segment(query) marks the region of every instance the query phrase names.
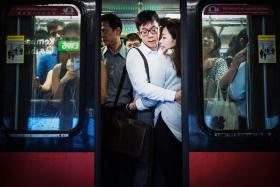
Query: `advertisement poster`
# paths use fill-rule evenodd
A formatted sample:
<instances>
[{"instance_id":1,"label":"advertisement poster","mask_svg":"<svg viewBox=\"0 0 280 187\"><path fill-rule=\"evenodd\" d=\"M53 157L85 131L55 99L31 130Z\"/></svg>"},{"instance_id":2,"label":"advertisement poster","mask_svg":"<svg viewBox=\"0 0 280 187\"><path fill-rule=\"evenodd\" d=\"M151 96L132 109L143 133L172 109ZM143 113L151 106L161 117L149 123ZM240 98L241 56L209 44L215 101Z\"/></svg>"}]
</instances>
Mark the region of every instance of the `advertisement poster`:
<instances>
[{"instance_id":1,"label":"advertisement poster","mask_svg":"<svg viewBox=\"0 0 280 187\"><path fill-rule=\"evenodd\" d=\"M258 49L259 63L276 63L276 50L275 35L258 35Z\"/></svg>"},{"instance_id":2,"label":"advertisement poster","mask_svg":"<svg viewBox=\"0 0 280 187\"><path fill-rule=\"evenodd\" d=\"M24 36L18 35L9 35L11 36L7 36L7 44L6 42L7 48L6 59L6 63L13 64L20 64L24 63Z\"/></svg>"}]
</instances>

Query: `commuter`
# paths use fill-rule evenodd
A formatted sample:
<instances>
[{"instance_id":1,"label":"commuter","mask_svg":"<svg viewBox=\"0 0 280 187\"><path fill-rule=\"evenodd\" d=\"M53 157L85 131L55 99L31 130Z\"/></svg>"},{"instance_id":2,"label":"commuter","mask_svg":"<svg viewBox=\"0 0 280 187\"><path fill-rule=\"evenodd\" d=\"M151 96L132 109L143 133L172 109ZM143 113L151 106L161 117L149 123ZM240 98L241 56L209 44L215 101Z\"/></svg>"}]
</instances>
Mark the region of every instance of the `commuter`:
<instances>
[{"instance_id":1,"label":"commuter","mask_svg":"<svg viewBox=\"0 0 280 187\"><path fill-rule=\"evenodd\" d=\"M145 98L157 101L166 102L172 102L181 100L181 90L176 91L165 89L163 87L165 83L165 73L164 73L169 66L166 62L166 57L158 52L159 46L158 44L159 40L159 17L155 11L146 10L139 13L136 18L136 26L139 32L142 42L139 49L143 54L147 60L149 68L149 73L150 83L148 83L148 76L146 72L144 64L144 60L140 54L139 51L133 48L130 50L127 56L127 62L126 66L134 91L134 102L130 103L129 107L131 110L138 109L137 116L138 119L143 121L152 125L153 123L153 118L154 114L152 110L149 110L149 107L145 106L141 99ZM134 187L151 186L151 163L149 159L144 162L137 162L136 165Z\"/></svg>"},{"instance_id":2,"label":"commuter","mask_svg":"<svg viewBox=\"0 0 280 187\"><path fill-rule=\"evenodd\" d=\"M104 143L107 136L106 128L110 125L112 115L117 115L124 116L125 105L131 101L131 97L132 87L127 74L125 76L119 97L115 107L114 105L121 78L123 72L125 67L127 51L128 51L127 47L122 43L120 38L122 30L122 23L119 17L114 14L106 14L101 16L101 36L105 46L101 49L102 61L106 66L107 77L108 83L108 91L106 101L102 107L102 111L103 139ZM110 187L117 187L132 186L133 174L133 160L129 157L116 152L112 150L103 149L102 172L102 178L103 186ZM103 148L107 147L103 143Z\"/></svg>"},{"instance_id":3,"label":"commuter","mask_svg":"<svg viewBox=\"0 0 280 187\"><path fill-rule=\"evenodd\" d=\"M247 50L246 46L248 42L248 38L247 31L246 29L242 29L236 36L236 41L232 48L233 50L232 56L233 54L234 56L232 57L234 57L230 66L228 70L225 74L221 79L220 82L220 86L224 94L225 93L226 93L228 86L232 81L235 75L238 70L240 64L246 60L247 56Z\"/></svg>"},{"instance_id":4,"label":"commuter","mask_svg":"<svg viewBox=\"0 0 280 187\"><path fill-rule=\"evenodd\" d=\"M55 65L53 69L49 71L46 80L43 85L39 84L38 79L33 80L33 86L38 88L42 92L50 92L52 93L52 97L56 99L61 99L62 95L61 97L62 92L57 92L59 85L76 78L79 77L80 56L80 51L76 52L61 52L57 53L58 59L61 59L61 62ZM68 41L66 40L79 41L80 39L80 28L79 24L75 23L71 23L67 24L64 30L64 35L63 40ZM61 56L63 56L63 58L58 58ZM69 59L66 59L66 55L67 57Z\"/></svg>"},{"instance_id":5,"label":"commuter","mask_svg":"<svg viewBox=\"0 0 280 187\"><path fill-rule=\"evenodd\" d=\"M233 59L238 52L245 48L248 42L248 40L247 29L245 28L241 30L237 35L233 36L229 44L229 48L226 55L226 58L228 65L229 68L231 63L232 63Z\"/></svg>"},{"instance_id":6,"label":"commuter","mask_svg":"<svg viewBox=\"0 0 280 187\"><path fill-rule=\"evenodd\" d=\"M247 122L247 114L246 93L246 67L247 59L245 59L245 60L241 62L236 72L236 74L233 78L229 85L229 95L232 100L236 103L239 109L239 114L238 118L239 122L239 129L243 130L248 129ZM265 117L265 128L270 129L276 126L279 122L279 114L273 112L266 116Z\"/></svg>"},{"instance_id":7,"label":"commuter","mask_svg":"<svg viewBox=\"0 0 280 187\"><path fill-rule=\"evenodd\" d=\"M57 48L58 40L62 38L65 25L62 21L57 20L53 20L47 23L47 29L50 36L50 43L54 44L53 45L48 47L52 49L47 51L51 51L43 55L38 59L36 67L36 76L38 76L41 84L46 81L46 77L49 71L53 69L53 68L58 62L57 52Z\"/></svg>"},{"instance_id":8,"label":"commuter","mask_svg":"<svg viewBox=\"0 0 280 187\"><path fill-rule=\"evenodd\" d=\"M182 186L182 136L181 113L181 104L177 102L159 102L156 107L155 112L155 121L156 123L154 132L155 142L155 158L154 162L159 165L166 186ZM180 48L180 24L178 20L168 20L161 25L160 47L167 59L169 66L166 70L166 79L165 83L164 88L176 91L177 90L181 90L181 71Z\"/></svg>"},{"instance_id":9,"label":"commuter","mask_svg":"<svg viewBox=\"0 0 280 187\"><path fill-rule=\"evenodd\" d=\"M222 58L220 56L219 50L221 46L221 42L214 27L212 26L204 26L202 31L203 57L203 68L204 94L204 98L214 98L216 91L218 85L219 87L219 82L222 77L227 71L228 70L226 61Z\"/></svg>"},{"instance_id":10,"label":"commuter","mask_svg":"<svg viewBox=\"0 0 280 187\"><path fill-rule=\"evenodd\" d=\"M124 44L129 48L135 47L139 47L141 43L141 39L138 34L134 33L129 33L131 34L128 34L124 40Z\"/></svg>"}]
</instances>

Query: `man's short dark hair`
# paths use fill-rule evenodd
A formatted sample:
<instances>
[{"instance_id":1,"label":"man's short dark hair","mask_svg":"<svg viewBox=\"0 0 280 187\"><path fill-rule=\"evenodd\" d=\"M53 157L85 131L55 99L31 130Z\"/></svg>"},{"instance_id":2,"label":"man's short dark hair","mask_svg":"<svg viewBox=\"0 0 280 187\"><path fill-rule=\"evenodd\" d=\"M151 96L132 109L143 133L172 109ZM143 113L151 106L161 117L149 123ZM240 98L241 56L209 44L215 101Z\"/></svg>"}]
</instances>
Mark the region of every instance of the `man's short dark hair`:
<instances>
[{"instance_id":1,"label":"man's short dark hair","mask_svg":"<svg viewBox=\"0 0 280 187\"><path fill-rule=\"evenodd\" d=\"M150 10L143 10L145 11L141 11L137 16L135 20L135 22L138 32L140 27L140 26L149 22L157 21L155 22L159 23L159 18L158 14L154 11Z\"/></svg>"},{"instance_id":2,"label":"man's short dark hair","mask_svg":"<svg viewBox=\"0 0 280 187\"><path fill-rule=\"evenodd\" d=\"M65 23L61 21L57 20L53 20L47 23L47 29L49 34L51 32L49 31L55 29L59 26L60 26L64 28L65 27Z\"/></svg>"},{"instance_id":3,"label":"man's short dark hair","mask_svg":"<svg viewBox=\"0 0 280 187\"><path fill-rule=\"evenodd\" d=\"M110 13L108 14L102 15L101 18L101 22L108 22L109 25L114 31L118 26L122 32L122 24L121 20L117 15Z\"/></svg>"},{"instance_id":4,"label":"man's short dark hair","mask_svg":"<svg viewBox=\"0 0 280 187\"><path fill-rule=\"evenodd\" d=\"M129 39L130 41L139 40L141 43L141 39L138 34L134 33L129 33L124 40L124 44L126 44L126 43Z\"/></svg>"}]
</instances>

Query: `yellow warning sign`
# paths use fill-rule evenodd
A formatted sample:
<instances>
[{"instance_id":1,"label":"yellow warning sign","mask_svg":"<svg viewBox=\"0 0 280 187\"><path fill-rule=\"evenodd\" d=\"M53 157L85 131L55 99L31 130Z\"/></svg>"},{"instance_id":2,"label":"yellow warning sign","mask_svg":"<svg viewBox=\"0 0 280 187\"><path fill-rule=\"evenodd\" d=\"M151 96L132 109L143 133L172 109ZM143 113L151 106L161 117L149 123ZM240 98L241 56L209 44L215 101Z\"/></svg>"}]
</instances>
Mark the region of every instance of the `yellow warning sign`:
<instances>
[{"instance_id":1,"label":"yellow warning sign","mask_svg":"<svg viewBox=\"0 0 280 187\"><path fill-rule=\"evenodd\" d=\"M276 48L275 35L258 35L258 49L259 63L276 63Z\"/></svg>"},{"instance_id":2,"label":"yellow warning sign","mask_svg":"<svg viewBox=\"0 0 280 187\"><path fill-rule=\"evenodd\" d=\"M15 64L24 63L24 36L20 35L9 35L11 36L7 36L7 40L6 43L7 47L6 58L6 63Z\"/></svg>"}]
</instances>

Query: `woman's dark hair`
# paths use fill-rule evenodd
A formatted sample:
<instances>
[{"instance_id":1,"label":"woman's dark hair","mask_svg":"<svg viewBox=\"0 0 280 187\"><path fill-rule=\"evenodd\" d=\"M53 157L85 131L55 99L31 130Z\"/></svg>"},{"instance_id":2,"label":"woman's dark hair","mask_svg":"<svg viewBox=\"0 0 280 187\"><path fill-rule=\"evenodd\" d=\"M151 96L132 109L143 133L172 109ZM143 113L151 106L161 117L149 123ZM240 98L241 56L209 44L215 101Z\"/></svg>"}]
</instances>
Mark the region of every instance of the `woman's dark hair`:
<instances>
[{"instance_id":1,"label":"woman's dark hair","mask_svg":"<svg viewBox=\"0 0 280 187\"><path fill-rule=\"evenodd\" d=\"M220 53L219 51L221 47L221 41L217 33L215 28L213 26L209 25L208 26L204 26L202 30L202 33L206 33L207 32L211 34L214 38L214 48L210 53L210 57L220 57Z\"/></svg>"},{"instance_id":2,"label":"woman's dark hair","mask_svg":"<svg viewBox=\"0 0 280 187\"><path fill-rule=\"evenodd\" d=\"M245 28L241 30L236 37L235 43L233 45L233 49L234 55L240 51L244 48L245 48L247 43L248 43L248 40L247 29ZM241 39L243 40L241 44Z\"/></svg>"},{"instance_id":3,"label":"woman's dark hair","mask_svg":"<svg viewBox=\"0 0 280 187\"><path fill-rule=\"evenodd\" d=\"M160 23L162 23L160 30L160 39L162 36L162 32L164 28L167 28L168 32L169 32L173 39L176 39L176 44L174 48L174 52L173 59L176 70L176 72L177 76L181 76L181 58L180 60L181 54L181 50L180 48L181 44L180 27L180 21L177 19L166 19Z\"/></svg>"},{"instance_id":4,"label":"woman's dark hair","mask_svg":"<svg viewBox=\"0 0 280 187\"><path fill-rule=\"evenodd\" d=\"M140 26L149 22L156 21L158 24L159 22L159 18L158 14L154 11L150 10L143 10L145 11L141 11L136 17L135 22L138 32L140 27Z\"/></svg>"},{"instance_id":5,"label":"woman's dark hair","mask_svg":"<svg viewBox=\"0 0 280 187\"><path fill-rule=\"evenodd\" d=\"M122 32L122 24L121 20L117 15L110 13L108 14L102 15L101 18L101 22L108 22L109 26L111 27L113 31L118 27L119 27Z\"/></svg>"}]
</instances>

